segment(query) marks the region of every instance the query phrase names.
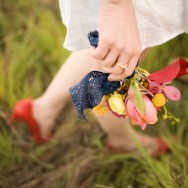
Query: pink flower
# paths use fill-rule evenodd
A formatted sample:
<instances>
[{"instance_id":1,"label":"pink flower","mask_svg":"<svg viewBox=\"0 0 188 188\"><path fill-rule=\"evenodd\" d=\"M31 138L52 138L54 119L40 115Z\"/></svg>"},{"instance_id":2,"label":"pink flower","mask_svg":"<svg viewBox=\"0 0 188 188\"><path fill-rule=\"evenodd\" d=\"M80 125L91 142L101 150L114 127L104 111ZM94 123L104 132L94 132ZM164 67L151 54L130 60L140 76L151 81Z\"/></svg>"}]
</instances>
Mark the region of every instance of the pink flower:
<instances>
[{"instance_id":1,"label":"pink flower","mask_svg":"<svg viewBox=\"0 0 188 188\"><path fill-rule=\"evenodd\" d=\"M154 94L161 93L168 99L172 101L176 101L181 99L181 92L174 86L167 86L166 84L170 83L171 82L160 84L158 82L154 81L152 81L148 79L149 84L148 89L150 91Z\"/></svg>"},{"instance_id":2,"label":"pink flower","mask_svg":"<svg viewBox=\"0 0 188 188\"><path fill-rule=\"evenodd\" d=\"M184 75L188 74L188 61L182 58L180 58L180 59L162 69L153 73L148 76L149 87L147 88L154 94L159 93L163 93L167 99L174 101L176 101L181 99L181 94L179 90L175 87L173 86L169 86L165 85L168 84L174 79L178 77L184 76Z\"/></svg>"},{"instance_id":3,"label":"pink flower","mask_svg":"<svg viewBox=\"0 0 188 188\"><path fill-rule=\"evenodd\" d=\"M180 89L178 89L174 86L165 86L162 90L162 92L166 97L167 98L172 101L176 101L181 99L181 92L178 90Z\"/></svg>"},{"instance_id":4,"label":"pink flower","mask_svg":"<svg viewBox=\"0 0 188 188\"><path fill-rule=\"evenodd\" d=\"M157 83L159 82L153 81L152 81L148 79L149 85L148 86L148 90L152 92L154 94L161 93L162 89L162 84Z\"/></svg>"},{"instance_id":5,"label":"pink flower","mask_svg":"<svg viewBox=\"0 0 188 188\"><path fill-rule=\"evenodd\" d=\"M134 124L139 124L142 129L145 129L148 123L149 124L154 124L156 123L158 119L157 118L157 111L150 99L145 95L143 95L144 107L144 114L142 115L139 110L136 106L133 101L132 90L131 88L129 93L128 91L128 97L126 101L126 109L128 117L131 119Z\"/></svg>"}]
</instances>

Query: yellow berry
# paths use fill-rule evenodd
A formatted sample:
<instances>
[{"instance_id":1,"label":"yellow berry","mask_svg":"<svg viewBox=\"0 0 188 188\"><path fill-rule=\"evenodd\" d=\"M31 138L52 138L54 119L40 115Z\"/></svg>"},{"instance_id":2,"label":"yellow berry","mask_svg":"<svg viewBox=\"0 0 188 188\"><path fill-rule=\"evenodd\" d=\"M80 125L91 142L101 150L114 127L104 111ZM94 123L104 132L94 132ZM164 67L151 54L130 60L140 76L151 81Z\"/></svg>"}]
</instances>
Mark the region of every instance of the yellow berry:
<instances>
[{"instance_id":1,"label":"yellow berry","mask_svg":"<svg viewBox=\"0 0 188 188\"><path fill-rule=\"evenodd\" d=\"M165 114L164 113L162 117L163 119L164 120L165 120L169 117Z\"/></svg>"},{"instance_id":2,"label":"yellow berry","mask_svg":"<svg viewBox=\"0 0 188 188\"><path fill-rule=\"evenodd\" d=\"M159 93L158 94L154 94L156 95L152 98L152 103L153 103L155 107L159 107L163 106L166 102L166 100L163 94Z\"/></svg>"}]
</instances>

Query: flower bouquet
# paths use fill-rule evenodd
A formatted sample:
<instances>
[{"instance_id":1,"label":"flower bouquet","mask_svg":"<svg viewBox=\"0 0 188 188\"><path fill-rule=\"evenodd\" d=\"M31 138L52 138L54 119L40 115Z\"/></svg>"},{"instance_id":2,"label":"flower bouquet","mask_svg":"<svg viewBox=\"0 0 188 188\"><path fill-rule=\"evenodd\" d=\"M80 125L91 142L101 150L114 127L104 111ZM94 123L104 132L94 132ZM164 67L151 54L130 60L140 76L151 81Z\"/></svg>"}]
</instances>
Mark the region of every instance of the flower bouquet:
<instances>
[{"instance_id":1,"label":"flower bouquet","mask_svg":"<svg viewBox=\"0 0 188 188\"><path fill-rule=\"evenodd\" d=\"M132 123L132 124L139 125L143 129L145 129L147 124L155 124L158 120L158 112L163 110L162 118L165 120L171 120L173 124L180 121L170 112L169 112L165 104L170 101L177 101L181 99L181 94L179 90L174 86L170 85L172 80L187 73L188 71L187 66L188 62L181 58L181 59L159 71L155 72L151 74L145 70L139 67L136 68L134 73L131 78L122 80L119 88L114 92L104 96L99 104L92 109L99 114L104 114L110 110L116 117L126 118L124 117L129 117Z\"/></svg>"},{"instance_id":2,"label":"flower bouquet","mask_svg":"<svg viewBox=\"0 0 188 188\"><path fill-rule=\"evenodd\" d=\"M112 112L115 116L119 118L123 118L127 117L131 119L132 124L139 125L142 129L146 128L147 124L155 124L158 120L158 112L162 111L163 112L162 116L164 120L169 119L174 123L179 122L179 119L169 112L165 104L170 101L177 101L181 99L181 93L176 87L171 85L172 80L176 78L188 74L188 63L185 59L181 58L180 59L160 70L151 74L147 71L138 66L136 68L134 72L131 76L120 81L109 81L108 78L109 74L97 71L93 71L89 73L82 79L80 83L70 89L70 93L72 98L73 103L78 112L80 118L85 120L84 110L90 108L98 114L103 115L108 112ZM95 31L88 34L89 41L92 46L97 47L98 41L98 33L99 32Z\"/></svg>"}]
</instances>

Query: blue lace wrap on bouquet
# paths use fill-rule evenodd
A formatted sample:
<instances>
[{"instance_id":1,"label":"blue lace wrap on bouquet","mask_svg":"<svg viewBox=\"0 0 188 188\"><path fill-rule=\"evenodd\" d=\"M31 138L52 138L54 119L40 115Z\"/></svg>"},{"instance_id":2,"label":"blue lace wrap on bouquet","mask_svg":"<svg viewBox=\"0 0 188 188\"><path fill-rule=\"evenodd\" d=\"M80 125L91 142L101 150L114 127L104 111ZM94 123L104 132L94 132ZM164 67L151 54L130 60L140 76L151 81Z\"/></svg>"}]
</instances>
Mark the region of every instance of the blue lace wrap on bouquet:
<instances>
[{"instance_id":1,"label":"blue lace wrap on bouquet","mask_svg":"<svg viewBox=\"0 0 188 188\"><path fill-rule=\"evenodd\" d=\"M100 72L98 71L92 71L87 74L77 85L70 88L70 93L72 100L73 104L75 107L79 115L79 118L83 120L86 119L84 114L84 110L89 108L92 109L97 105L99 104L103 96L113 92L119 88L120 86L120 82L118 81L109 81L108 78L109 74ZM98 33L99 32L95 31L94 32L90 32L88 35L89 43L90 41L91 46L97 47L98 41Z\"/></svg>"},{"instance_id":2,"label":"blue lace wrap on bouquet","mask_svg":"<svg viewBox=\"0 0 188 188\"><path fill-rule=\"evenodd\" d=\"M119 88L120 84L120 82L114 81L108 81L108 76L109 74L96 71L91 71L93 72L90 72L82 79L80 83L79 83L75 86L71 88L70 87L70 92L72 99L72 101L74 105L78 112L80 119L86 119L84 114L84 110L89 108L92 109L97 105L99 104L103 96L108 94L111 93Z\"/></svg>"}]
</instances>

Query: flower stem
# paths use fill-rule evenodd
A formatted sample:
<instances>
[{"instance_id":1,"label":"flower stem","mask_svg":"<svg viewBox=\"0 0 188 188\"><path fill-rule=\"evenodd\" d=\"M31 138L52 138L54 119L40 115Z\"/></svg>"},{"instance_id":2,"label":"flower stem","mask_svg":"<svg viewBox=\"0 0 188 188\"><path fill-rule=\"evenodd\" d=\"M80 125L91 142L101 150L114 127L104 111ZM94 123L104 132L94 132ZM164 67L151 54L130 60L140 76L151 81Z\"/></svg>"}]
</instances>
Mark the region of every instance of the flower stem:
<instances>
[{"instance_id":1,"label":"flower stem","mask_svg":"<svg viewBox=\"0 0 188 188\"><path fill-rule=\"evenodd\" d=\"M138 83L138 79L137 81L133 76L133 78L143 90L145 90L147 93L153 97L155 96L147 89L139 82Z\"/></svg>"}]
</instances>

